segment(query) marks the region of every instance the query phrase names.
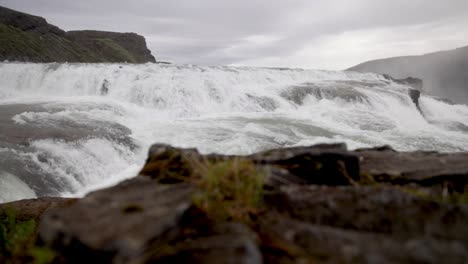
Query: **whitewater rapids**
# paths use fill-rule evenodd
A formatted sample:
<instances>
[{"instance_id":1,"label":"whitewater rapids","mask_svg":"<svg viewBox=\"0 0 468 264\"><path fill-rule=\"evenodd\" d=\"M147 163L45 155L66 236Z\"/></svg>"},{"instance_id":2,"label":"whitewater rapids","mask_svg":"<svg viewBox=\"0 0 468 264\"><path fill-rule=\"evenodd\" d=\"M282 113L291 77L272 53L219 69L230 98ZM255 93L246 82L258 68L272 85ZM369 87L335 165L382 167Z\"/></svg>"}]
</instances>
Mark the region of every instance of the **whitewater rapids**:
<instances>
[{"instance_id":1,"label":"whitewater rapids","mask_svg":"<svg viewBox=\"0 0 468 264\"><path fill-rule=\"evenodd\" d=\"M468 150L468 106L455 105L424 95L419 99L420 111L408 95L408 87L394 82L378 74L292 69L278 69L235 67L210 67L149 64L140 65L122 64L58 64L0 63L0 202L42 196L79 196L91 190L107 186L136 175L143 164L149 145L159 142L181 147L194 147L205 153L246 154L273 148L310 145L320 143L345 142L350 149L386 145L401 151L422 150L452 152Z\"/></svg>"}]
</instances>

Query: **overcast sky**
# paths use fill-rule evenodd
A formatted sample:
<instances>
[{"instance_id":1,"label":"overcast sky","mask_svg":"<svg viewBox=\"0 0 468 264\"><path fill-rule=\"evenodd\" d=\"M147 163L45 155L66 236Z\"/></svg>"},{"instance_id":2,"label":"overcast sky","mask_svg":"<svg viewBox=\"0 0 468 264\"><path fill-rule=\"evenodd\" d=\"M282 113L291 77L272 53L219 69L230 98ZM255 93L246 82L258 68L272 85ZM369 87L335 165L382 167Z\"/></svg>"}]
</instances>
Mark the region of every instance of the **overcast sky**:
<instances>
[{"instance_id":1,"label":"overcast sky","mask_svg":"<svg viewBox=\"0 0 468 264\"><path fill-rule=\"evenodd\" d=\"M343 69L368 60L396 56L422 54L439 50L450 49L468 45L468 0L302 0L100 0L0 0L0 5L44 17L50 22L65 30L90 29L139 33L145 36L149 47L157 59L175 62L208 65L236 65L330 69Z\"/></svg>"}]
</instances>

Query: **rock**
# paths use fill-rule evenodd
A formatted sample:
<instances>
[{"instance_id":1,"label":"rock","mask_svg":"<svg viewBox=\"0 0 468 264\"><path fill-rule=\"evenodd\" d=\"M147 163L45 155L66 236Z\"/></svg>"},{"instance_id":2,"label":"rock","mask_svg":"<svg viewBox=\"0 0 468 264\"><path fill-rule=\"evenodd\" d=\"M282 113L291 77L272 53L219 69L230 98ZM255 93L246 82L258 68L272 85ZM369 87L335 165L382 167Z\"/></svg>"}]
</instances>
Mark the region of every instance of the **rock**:
<instances>
[{"instance_id":1,"label":"rock","mask_svg":"<svg viewBox=\"0 0 468 264\"><path fill-rule=\"evenodd\" d=\"M78 199L68 198L53 198L46 197L42 198L22 200L3 204L0 204L0 217L4 214L9 210L12 210L17 220L21 221L25 221L33 219L37 222L39 222L43 215L45 213L53 209L65 208L75 203Z\"/></svg>"},{"instance_id":2,"label":"rock","mask_svg":"<svg viewBox=\"0 0 468 264\"><path fill-rule=\"evenodd\" d=\"M458 240L468 244L468 207L426 200L392 187L367 187L359 186L351 187L288 186L281 188L281 192L274 195L267 200L271 207L302 221L318 225L324 225L347 229L384 234L403 239L409 239L413 237L429 237L446 240Z\"/></svg>"},{"instance_id":3,"label":"rock","mask_svg":"<svg viewBox=\"0 0 468 264\"><path fill-rule=\"evenodd\" d=\"M296 176L307 182L307 184L326 185L348 185L354 181L359 181L360 177L359 170L359 159L356 155L346 152L346 146L342 144L334 144L328 145L324 144L310 147L300 147L279 149L262 152L247 157L258 164L264 164L282 168L288 170L291 174Z\"/></svg>"},{"instance_id":4,"label":"rock","mask_svg":"<svg viewBox=\"0 0 468 264\"><path fill-rule=\"evenodd\" d=\"M182 149L160 144L151 146L147 161L139 176L107 189L97 191L75 201L59 203L51 210L54 201L23 201L16 204L22 218L34 217L41 220L38 232L38 244L53 247L65 262L80 263L87 261L107 263L273 263L464 263L468 256L468 204L450 203L435 196L421 195L420 190L449 181L458 189L466 187L466 153L441 154L432 152L400 153L387 146L347 152L345 144L336 144L289 148L266 151L247 156L202 155L195 149ZM261 202L247 205L246 217L214 217L213 213L237 199L241 201L250 197L223 194L223 189L216 185L205 188L197 181L207 173L197 167L204 162L225 162L234 159L249 160L248 176L261 170L267 172L263 188L253 194L261 193ZM208 192L220 193L218 207L203 207L196 198ZM219 196L209 196L216 200Z\"/></svg>"},{"instance_id":5,"label":"rock","mask_svg":"<svg viewBox=\"0 0 468 264\"><path fill-rule=\"evenodd\" d=\"M411 87L413 88L408 89L408 94L413 102L421 113L423 113L422 112L419 105L419 100L421 93L422 90L423 92L423 82L421 79L410 77L408 77L404 79L396 79L391 76L387 74L383 74L384 78L385 78L393 82Z\"/></svg>"},{"instance_id":6,"label":"rock","mask_svg":"<svg viewBox=\"0 0 468 264\"><path fill-rule=\"evenodd\" d=\"M371 72L383 74L388 74L396 78L404 78L411 76L423 80L424 84L424 93L444 98L447 98L459 104L468 104L468 95L466 87L468 80L468 45L456 49L436 52L417 56L406 56L375 60L359 64L349 69L350 70L361 72Z\"/></svg>"},{"instance_id":7,"label":"rock","mask_svg":"<svg viewBox=\"0 0 468 264\"><path fill-rule=\"evenodd\" d=\"M92 259L101 263L108 263L112 262L125 263L144 253L147 246L161 235L176 227L182 216L190 206L194 189L189 184L169 185L158 185L156 181L152 181L148 178L137 177L111 188L90 194L69 207L45 215L39 228L39 237L41 241L59 251L69 261L75 263L82 263L87 260Z\"/></svg>"},{"instance_id":8,"label":"rock","mask_svg":"<svg viewBox=\"0 0 468 264\"><path fill-rule=\"evenodd\" d=\"M205 233L180 242L173 245L173 253L168 255L161 256L144 260L143 263L227 263L233 263L258 264L263 263L262 256L256 240L256 234L243 224L235 223L227 223L225 224L215 224Z\"/></svg>"},{"instance_id":9,"label":"rock","mask_svg":"<svg viewBox=\"0 0 468 264\"><path fill-rule=\"evenodd\" d=\"M284 98L298 105L302 105L305 98L309 95L313 95L317 97L321 96L320 95L320 87L317 86L313 84L308 84L310 85L302 85L289 87L288 90L283 91L280 95Z\"/></svg>"},{"instance_id":10,"label":"rock","mask_svg":"<svg viewBox=\"0 0 468 264\"><path fill-rule=\"evenodd\" d=\"M419 90L413 89L409 89L408 93L412 101L416 106L420 112L422 112L420 108L419 101L419 100L421 93Z\"/></svg>"},{"instance_id":11,"label":"rock","mask_svg":"<svg viewBox=\"0 0 468 264\"><path fill-rule=\"evenodd\" d=\"M304 101L307 96L311 95L317 99L332 99L339 98L345 101L363 101L367 100L366 95L359 91L353 88L357 86L364 87L372 87L380 84L379 83L375 84L371 83L351 81L337 81L332 85L346 88L344 89L331 89L312 83L305 83L298 85L289 87L280 94L280 96L298 105L302 105Z\"/></svg>"},{"instance_id":12,"label":"rock","mask_svg":"<svg viewBox=\"0 0 468 264\"><path fill-rule=\"evenodd\" d=\"M157 62L147 47L144 37L133 33L121 33L94 31L78 31L66 32L53 25L47 23L47 21L43 18L23 13L0 6L0 61L45 62L123 62L136 63Z\"/></svg>"},{"instance_id":13,"label":"rock","mask_svg":"<svg viewBox=\"0 0 468 264\"><path fill-rule=\"evenodd\" d=\"M284 261L278 261L282 258L293 258L294 262L315 263L463 263L468 256L468 252L464 244L456 241L442 241L423 236L406 240L397 239L384 235L330 227L322 225L310 224L276 215L272 215L266 219L262 220L260 230L263 239L265 257L268 263L288 263ZM275 255L270 254L276 251Z\"/></svg>"},{"instance_id":14,"label":"rock","mask_svg":"<svg viewBox=\"0 0 468 264\"><path fill-rule=\"evenodd\" d=\"M109 91L110 84L108 80L106 79L104 79L102 86L101 84L100 94L103 96L107 95Z\"/></svg>"},{"instance_id":15,"label":"rock","mask_svg":"<svg viewBox=\"0 0 468 264\"><path fill-rule=\"evenodd\" d=\"M199 154L197 150L193 149L180 149L165 145L159 144L151 146L148 159L140 174L148 176L158 180L163 183L180 182L182 178L190 176L196 168L193 167L193 161L201 161L204 159L214 161L226 160L235 158L250 160L256 164L267 166L276 167L272 170L273 174L266 176L273 181L275 177L278 173L283 175L284 180L296 182L304 182L308 184L341 185L347 185L354 181L359 181L360 177L359 170L359 160L357 156L346 152L346 146L342 144L322 145L307 147L288 148L263 152L249 156L208 155L204 157ZM278 176L275 181L279 181ZM284 169L280 172L278 169ZM289 174L285 174L286 170Z\"/></svg>"},{"instance_id":16,"label":"rock","mask_svg":"<svg viewBox=\"0 0 468 264\"><path fill-rule=\"evenodd\" d=\"M464 187L468 182L468 153L447 153L425 152L399 152L376 149L362 149L355 152L360 158L361 174L371 175L377 182L386 182L394 184L406 184L415 183L422 186L431 186L443 184L448 181L452 186L462 192Z\"/></svg>"},{"instance_id":17,"label":"rock","mask_svg":"<svg viewBox=\"0 0 468 264\"><path fill-rule=\"evenodd\" d=\"M423 80L416 78L412 77L408 77L403 79L397 79L387 74L383 74L383 76L387 79L400 84L409 86L413 88L414 90L421 91L423 90Z\"/></svg>"},{"instance_id":18,"label":"rock","mask_svg":"<svg viewBox=\"0 0 468 264\"><path fill-rule=\"evenodd\" d=\"M65 31L62 30L55 26L48 24L44 18L27 14L6 8L0 6L0 23L9 26L14 27L26 32L32 32L42 34L49 34L49 33L61 36L65 35Z\"/></svg>"},{"instance_id":19,"label":"rock","mask_svg":"<svg viewBox=\"0 0 468 264\"><path fill-rule=\"evenodd\" d=\"M70 31L66 33L66 37L79 45L88 49L107 59L111 62L118 62L127 57L127 60L122 62L142 63L151 62L157 62L147 47L146 42L144 37L134 33L122 33L85 30L83 31Z\"/></svg>"},{"instance_id":20,"label":"rock","mask_svg":"<svg viewBox=\"0 0 468 264\"><path fill-rule=\"evenodd\" d=\"M194 173L193 163L199 161L202 157L196 149L185 149L175 148L171 146L162 144L155 144L150 148L147 160L143 168L139 174L156 180L161 183L178 183L182 182Z\"/></svg>"}]
</instances>

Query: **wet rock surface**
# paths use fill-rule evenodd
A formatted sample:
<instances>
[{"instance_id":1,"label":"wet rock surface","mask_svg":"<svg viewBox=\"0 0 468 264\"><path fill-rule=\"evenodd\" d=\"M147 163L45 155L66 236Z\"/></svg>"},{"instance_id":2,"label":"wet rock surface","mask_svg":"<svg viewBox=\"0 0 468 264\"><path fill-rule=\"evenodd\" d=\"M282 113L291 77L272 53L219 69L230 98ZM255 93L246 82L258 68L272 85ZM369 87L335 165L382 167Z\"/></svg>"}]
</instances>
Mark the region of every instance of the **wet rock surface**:
<instances>
[{"instance_id":1,"label":"wet rock surface","mask_svg":"<svg viewBox=\"0 0 468 264\"><path fill-rule=\"evenodd\" d=\"M77 199L71 198L65 198L43 197L45 198L31 199L24 200L2 204L0 204L0 217L4 216L4 214L10 210L14 210L15 215L17 220L23 221L31 219L37 221L41 220L44 213L50 210L68 207L78 200Z\"/></svg>"},{"instance_id":2,"label":"wet rock surface","mask_svg":"<svg viewBox=\"0 0 468 264\"><path fill-rule=\"evenodd\" d=\"M413 183L424 186L434 186L448 184L450 188L458 189L458 191L462 191L468 182L468 153L448 153L426 152L397 152L389 148L377 148L373 149L362 149L355 152L360 158L361 173L371 175L377 182L387 182L395 184L409 184Z\"/></svg>"},{"instance_id":3,"label":"wet rock surface","mask_svg":"<svg viewBox=\"0 0 468 264\"><path fill-rule=\"evenodd\" d=\"M60 260L67 263L81 263L90 259L104 263L361 263L464 263L468 257L468 202L466 198L467 153L444 153L424 152L398 153L387 147L347 151L345 145L337 144L271 150L247 156L201 155L196 149L182 149L164 145L152 145L146 164L138 176L114 187L94 192L64 207L46 211L39 227L38 243L52 247L60 254ZM260 206L247 212L247 218L215 218L198 202L200 195L207 195L207 191L198 181L200 177L212 177L213 171L200 169L218 163L252 166L265 173ZM223 194L224 190L215 185L210 191L224 197L227 206L236 197ZM234 177L225 167L213 166L221 176ZM225 163L239 160L247 163Z\"/></svg>"},{"instance_id":4,"label":"wet rock surface","mask_svg":"<svg viewBox=\"0 0 468 264\"><path fill-rule=\"evenodd\" d=\"M76 263L81 263L91 258L103 262L117 262L124 263L142 254L149 243L178 225L179 221L186 210L190 207L192 188L186 184L169 186L157 185L157 183L146 178L139 177L122 183L108 190L93 193L68 208L54 212L45 216L39 229L39 236L43 243L51 245L62 253L67 260Z\"/></svg>"},{"instance_id":5,"label":"wet rock surface","mask_svg":"<svg viewBox=\"0 0 468 264\"><path fill-rule=\"evenodd\" d=\"M425 236L450 240L455 239L468 243L468 229L466 228L468 216L468 207L464 206L442 203L421 198L394 187L372 187L366 186L344 187L292 186L290 187L283 187L279 193L268 199L274 208L295 218L310 223L337 227L346 229L388 234L394 237L406 239Z\"/></svg>"}]
</instances>

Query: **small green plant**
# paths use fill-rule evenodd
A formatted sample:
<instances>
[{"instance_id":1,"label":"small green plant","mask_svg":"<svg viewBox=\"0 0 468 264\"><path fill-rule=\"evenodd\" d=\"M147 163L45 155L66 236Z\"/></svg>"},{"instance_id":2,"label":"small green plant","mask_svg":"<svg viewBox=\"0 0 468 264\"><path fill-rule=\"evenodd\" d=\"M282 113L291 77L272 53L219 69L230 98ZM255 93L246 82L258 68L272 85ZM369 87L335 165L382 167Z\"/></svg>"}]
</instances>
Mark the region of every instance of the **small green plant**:
<instances>
[{"instance_id":1,"label":"small green plant","mask_svg":"<svg viewBox=\"0 0 468 264\"><path fill-rule=\"evenodd\" d=\"M30 259L32 259L34 264L45 264L52 263L53 261L56 257L56 252L51 249L47 247L43 247L31 246L27 251L27 255L28 255Z\"/></svg>"},{"instance_id":2,"label":"small green plant","mask_svg":"<svg viewBox=\"0 0 468 264\"><path fill-rule=\"evenodd\" d=\"M0 221L0 254L4 256L13 255L17 254L22 248L24 244L28 243L34 235L36 227L36 223L34 220L22 221L16 221L16 216L13 210L9 209L11 210L6 210L4 218Z\"/></svg>"},{"instance_id":3,"label":"small green plant","mask_svg":"<svg viewBox=\"0 0 468 264\"><path fill-rule=\"evenodd\" d=\"M260 211L263 197L263 188L265 175L265 171L257 167L251 161L239 159L229 160L230 161L212 162L206 161L198 162L195 166L197 172L196 183L200 191L193 199L196 206L206 212L208 216L216 220L224 221L231 220L250 223L252 216Z\"/></svg>"},{"instance_id":4,"label":"small green plant","mask_svg":"<svg viewBox=\"0 0 468 264\"><path fill-rule=\"evenodd\" d=\"M445 196L443 196L443 200L449 202L456 204L464 204L464 205L468 204L468 185L465 185L463 192L453 192L452 194Z\"/></svg>"},{"instance_id":5,"label":"small green plant","mask_svg":"<svg viewBox=\"0 0 468 264\"><path fill-rule=\"evenodd\" d=\"M17 263L26 262L40 264L50 263L55 258L55 253L50 249L43 247L38 247L34 245L35 234L37 225L35 220L32 219L23 221L19 221L14 210L9 209L1 214L0 221L0 263Z\"/></svg>"}]
</instances>

